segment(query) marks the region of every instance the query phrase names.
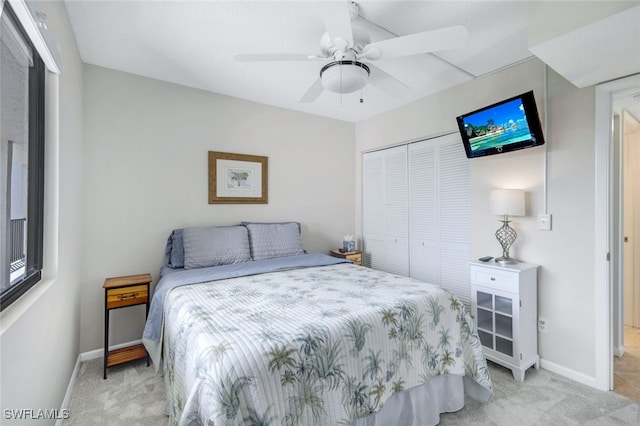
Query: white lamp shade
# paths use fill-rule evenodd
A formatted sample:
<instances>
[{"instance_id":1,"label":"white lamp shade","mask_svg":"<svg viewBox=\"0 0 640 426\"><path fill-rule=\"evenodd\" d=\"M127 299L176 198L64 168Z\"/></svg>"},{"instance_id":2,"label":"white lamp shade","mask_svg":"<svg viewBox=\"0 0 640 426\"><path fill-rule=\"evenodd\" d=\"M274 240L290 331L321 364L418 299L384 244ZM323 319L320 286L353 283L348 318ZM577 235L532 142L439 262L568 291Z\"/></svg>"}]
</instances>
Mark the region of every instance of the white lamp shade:
<instances>
[{"instance_id":1,"label":"white lamp shade","mask_svg":"<svg viewBox=\"0 0 640 426\"><path fill-rule=\"evenodd\" d=\"M366 84L369 76L369 72L361 66L354 63L355 64L344 64L331 66L323 71L321 75L322 83L323 87L328 90L337 93L347 94L363 88Z\"/></svg>"},{"instance_id":2,"label":"white lamp shade","mask_svg":"<svg viewBox=\"0 0 640 426\"><path fill-rule=\"evenodd\" d=\"M525 195L524 191L516 189L497 189L491 191L490 196L491 213L495 215L524 216L525 214Z\"/></svg>"}]
</instances>

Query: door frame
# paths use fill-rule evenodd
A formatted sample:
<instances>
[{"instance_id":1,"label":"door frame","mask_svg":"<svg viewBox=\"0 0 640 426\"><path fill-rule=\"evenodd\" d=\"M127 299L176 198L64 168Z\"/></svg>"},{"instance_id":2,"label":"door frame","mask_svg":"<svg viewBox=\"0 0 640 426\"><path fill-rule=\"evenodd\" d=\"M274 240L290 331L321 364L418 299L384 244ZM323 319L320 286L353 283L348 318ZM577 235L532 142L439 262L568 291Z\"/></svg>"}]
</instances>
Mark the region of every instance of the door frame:
<instances>
[{"instance_id":1,"label":"door frame","mask_svg":"<svg viewBox=\"0 0 640 426\"><path fill-rule=\"evenodd\" d=\"M640 74L597 85L595 89L595 184L594 188L595 196L595 260L594 264L595 298L595 384L598 389L607 391L613 389L613 315L614 309L613 285L611 277L612 266L610 260L611 236L613 231L611 215L619 207L613 206L611 194L611 186L613 169L612 165L613 121L613 97L616 93L636 87L640 87Z\"/></svg>"}]
</instances>

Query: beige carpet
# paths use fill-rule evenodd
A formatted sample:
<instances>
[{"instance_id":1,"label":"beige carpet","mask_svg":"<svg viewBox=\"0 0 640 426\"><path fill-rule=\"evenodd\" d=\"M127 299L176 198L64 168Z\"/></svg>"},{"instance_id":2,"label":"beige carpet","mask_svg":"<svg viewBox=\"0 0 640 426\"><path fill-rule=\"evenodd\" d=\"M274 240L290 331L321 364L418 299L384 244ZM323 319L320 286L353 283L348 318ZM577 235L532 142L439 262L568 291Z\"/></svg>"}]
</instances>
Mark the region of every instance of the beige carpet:
<instances>
[{"instance_id":1,"label":"beige carpet","mask_svg":"<svg viewBox=\"0 0 640 426\"><path fill-rule=\"evenodd\" d=\"M614 392L602 392L541 369L529 369L526 374L525 381L521 383L514 381L511 371L491 363L490 370L494 388L494 399L488 404L482 405L468 399L464 408L458 412L441 415L441 425L515 425L520 426L537 425L562 426L566 425L587 426L640 425L640 404Z\"/></svg>"},{"instance_id":2,"label":"beige carpet","mask_svg":"<svg viewBox=\"0 0 640 426\"><path fill-rule=\"evenodd\" d=\"M483 405L468 399L465 408L455 413L442 414L440 425L602 425L640 425L640 405L625 397L612 392L601 392L542 370L528 369L524 383L514 382L510 371L490 363L491 376L494 384L495 396L490 403ZM102 379L102 358L82 363L70 402L70 419L63 422L63 426L78 425L166 425L168 419L164 414L164 396L162 379L156 376L152 367L147 367L144 360L109 368L107 381Z\"/></svg>"},{"instance_id":3,"label":"beige carpet","mask_svg":"<svg viewBox=\"0 0 640 426\"><path fill-rule=\"evenodd\" d=\"M107 370L107 379L103 380L103 358L81 363L73 390L69 407L70 419L63 421L63 425L119 425L136 426L167 425L168 417L164 415L164 394L162 378L155 375L153 367L146 367L146 360L141 360L117 366L111 367Z\"/></svg>"}]
</instances>

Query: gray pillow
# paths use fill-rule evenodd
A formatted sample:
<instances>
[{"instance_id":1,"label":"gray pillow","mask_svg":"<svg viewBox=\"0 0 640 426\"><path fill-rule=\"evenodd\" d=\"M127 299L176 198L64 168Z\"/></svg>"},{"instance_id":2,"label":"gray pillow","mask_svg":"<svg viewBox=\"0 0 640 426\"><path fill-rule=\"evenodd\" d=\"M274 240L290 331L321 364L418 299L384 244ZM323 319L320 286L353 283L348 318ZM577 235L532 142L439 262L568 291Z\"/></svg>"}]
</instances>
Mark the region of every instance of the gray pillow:
<instances>
[{"instance_id":1,"label":"gray pillow","mask_svg":"<svg viewBox=\"0 0 640 426\"><path fill-rule=\"evenodd\" d=\"M184 269L190 269L246 262L251 260L250 250L247 230L244 226L236 225L237 226L202 228L185 228L183 234L185 259L184 264Z\"/></svg>"},{"instance_id":2,"label":"gray pillow","mask_svg":"<svg viewBox=\"0 0 640 426\"><path fill-rule=\"evenodd\" d=\"M249 232L249 238L251 250L251 257L255 260L259 260L290 256L300 255L305 253L302 244L300 230L300 224L296 222L268 223L262 223L242 222Z\"/></svg>"},{"instance_id":3,"label":"gray pillow","mask_svg":"<svg viewBox=\"0 0 640 426\"><path fill-rule=\"evenodd\" d=\"M184 257L183 234L183 229L177 229L172 231L167 241L165 253L167 265L171 268L184 268Z\"/></svg>"}]
</instances>

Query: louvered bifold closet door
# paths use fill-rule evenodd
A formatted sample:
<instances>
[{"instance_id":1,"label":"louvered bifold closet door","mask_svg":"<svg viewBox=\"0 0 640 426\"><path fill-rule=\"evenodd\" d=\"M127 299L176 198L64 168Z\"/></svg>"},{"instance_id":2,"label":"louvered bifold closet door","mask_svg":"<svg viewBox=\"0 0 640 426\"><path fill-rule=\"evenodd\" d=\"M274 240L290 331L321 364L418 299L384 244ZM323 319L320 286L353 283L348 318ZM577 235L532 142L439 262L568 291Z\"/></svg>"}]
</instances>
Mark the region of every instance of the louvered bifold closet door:
<instances>
[{"instance_id":1,"label":"louvered bifold closet door","mask_svg":"<svg viewBox=\"0 0 640 426\"><path fill-rule=\"evenodd\" d=\"M470 232L470 192L469 163L458 135L453 134L410 144L408 148L409 220L410 252L410 276L421 280L440 285L454 294L464 303L470 307L470 286L468 270Z\"/></svg>"},{"instance_id":2,"label":"louvered bifold closet door","mask_svg":"<svg viewBox=\"0 0 640 426\"><path fill-rule=\"evenodd\" d=\"M425 281L436 284L440 283L439 270L438 239L438 199L437 176L437 144L429 140L413 143L408 146L409 182L409 224L410 246L410 276Z\"/></svg>"},{"instance_id":3,"label":"louvered bifold closet door","mask_svg":"<svg viewBox=\"0 0 640 426\"><path fill-rule=\"evenodd\" d=\"M380 151L363 154L362 164L363 172L363 263L365 266L372 267L380 265L384 254L385 224L385 197L381 190L384 186L384 153Z\"/></svg>"},{"instance_id":4,"label":"louvered bifold closet door","mask_svg":"<svg viewBox=\"0 0 640 426\"><path fill-rule=\"evenodd\" d=\"M470 306L470 280L468 263L470 258L470 166L458 134L452 134L441 138L438 148L438 191L439 243L440 285L458 297L465 305Z\"/></svg>"},{"instance_id":5,"label":"louvered bifold closet door","mask_svg":"<svg viewBox=\"0 0 640 426\"><path fill-rule=\"evenodd\" d=\"M363 154L363 205L364 257L365 265L377 269L402 275L409 275L408 220L407 154L407 146L402 146Z\"/></svg>"},{"instance_id":6,"label":"louvered bifold closet door","mask_svg":"<svg viewBox=\"0 0 640 426\"><path fill-rule=\"evenodd\" d=\"M363 154L363 206L364 264L372 268L409 276L441 286L457 296L465 305L470 306L470 286L468 268L470 253L470 183L469 162L457 133L393 148Z\"/></svg>"}]
</instances>

